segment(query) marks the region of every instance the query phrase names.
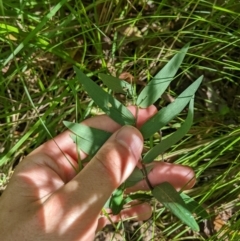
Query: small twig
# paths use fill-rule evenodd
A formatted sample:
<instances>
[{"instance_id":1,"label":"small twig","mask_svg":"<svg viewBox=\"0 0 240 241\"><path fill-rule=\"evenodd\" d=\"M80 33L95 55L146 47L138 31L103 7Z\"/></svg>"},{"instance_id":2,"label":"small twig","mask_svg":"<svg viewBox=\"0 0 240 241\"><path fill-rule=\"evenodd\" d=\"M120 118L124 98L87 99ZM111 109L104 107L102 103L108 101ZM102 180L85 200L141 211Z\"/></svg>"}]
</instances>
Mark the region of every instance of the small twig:
<instances>
[{"instance_id":1,"label":"small twig","mask_svg":"<svg viewBox=\"0 0 240 241\"><path fill-rule=\"evenodd\" d=\"M141 170L144 178L150 190L153 190L153 187L150 182L148 178L148 174L144 163L142 162L142 158L139 159L141 160L139 160L141 164L142 168Z\"/></svg>"},{"instance_id":2,"label":"small twig","mask_svg":"<svg viewBox=\"0 0 240 241\"><path fill-rule=\"evenodd\" d=\"M160 136L159 139L159 144L162 140L162 131L160 129L158 132ZM164 161L164 157L162 152L161 157L162 157L162 161Z\"/></svg>"},{"instance_id":3,"label":"small twig","mask_svg":"<svg viewBox=\"0 0 240 241\"><path fill-rule=\"evenodd\" d=\"M136 106L136 113L135 117L136 115L135 120L135 126L137 129L137 123L139 110L139 106Z\"/></svg>"},{"instance_id":4,"label":"small twig","mask_svg":"<svg viewBox=\"0 0 240 241\"><path fill-rule=\"evenodd\" d=\"M140 163L142 168L141 169L144 179L145 179L148 186L150 190L153 190L153 188L148 178L148 174L145 166L143 162L142 163L142 158L141 155L139 161ZM137 123L138 117L139 108L137 105L136 112L136 118L135 127L137 127Z\"/></svg>"}]
</instances>

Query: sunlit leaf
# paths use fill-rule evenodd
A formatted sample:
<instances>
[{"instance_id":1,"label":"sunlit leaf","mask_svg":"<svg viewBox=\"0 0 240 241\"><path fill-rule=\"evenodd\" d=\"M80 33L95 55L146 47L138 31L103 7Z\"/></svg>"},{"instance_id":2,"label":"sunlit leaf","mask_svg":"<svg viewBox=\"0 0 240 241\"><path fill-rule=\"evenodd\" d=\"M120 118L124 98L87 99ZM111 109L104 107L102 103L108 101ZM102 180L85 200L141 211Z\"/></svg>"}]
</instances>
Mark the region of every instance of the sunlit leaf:
<instances>
[{"instance_id":1,"label":"sunlit leaf","mask_svg":"<svg viewBox=\"0 0 240 241\"><path fill-rule=\"evenodd\" d=\"M74 69L77 75L78 80L79 80L89 95L102 110L110 117L114 120L121 125L134 125L135 123L135 119L131 112L122 104L112 96L108 93L106 92L99 86L84 74L83 74L81 70L75 67L74 68Z\"/></svg>"},{"instance_id":2,"label":"sunlit leaf","mask_svg":"<svg viewBox=\"0 0 240 241\"><path fill-rule=\"evenodd\" d=\"M203 77L204 76L201 76L179 95L175 100L175 101L170 104L166 107L163 108L155 115L146 122L143 125L140 130L144 138L148 138L151 136L157 131L167 124L182 111L192 98L197 90L202 81Z\"/></svg>"},{"instance_id":3,"label":"sunlit leaf","mask_svg":"<svg viewBox=\"0 0 240 241\"><path fill-rule=\"evenodd\" d=\"M133 96L133 86L127 82L123 80L121 80L117 78L110 75L100 73L98 76L103 82L106 86L112 90L117 93L128 94L131 96Z\"/></svg>"},{"instance_id":4,"label":"sunlit leaf","mask_svg":"<svg viewBox=\"0 0 240 241\"><path fill-rule=\"evenodd\" d=\"M137 99L137 105L143 108L145 108L153 104L157 99L161 97L161 96L167 88L173 79L179 68L188 50L189 46L189 44L187 44L159 71L145 87L139 95Z\"/></svg>"},{"instance_id":5,"label":"sunlit leaf","mask_svg":"<svg viewBox=\"0 0 240 241\"><path fill-rule=\"evenodd\" d=\"M168 149L184 137L187 133L191 127L193 122L194 102L194 98L193 98L190 100L188 113L186 120L178 130L155 146L146 153L143 159L144 164L145 163L149 163L153 161L158 155L162 154Z\"/></svg>"},{"instance_id":6,"label":"sunlit leaf","mask_svg":"<svg viewBox=\"0 0 240 241\"><path fill-rule=\"evenodd\" d=\"M197 216L199 216L204 219L208 219L209 217L209 215L205 209L197 202L192 198L190 197L186 194L182 192L181 194L180 194L182 198L186 204L188 208L188 210L192 213L196 213Z\"/></svg>"},{"instance_id":7,"label":"sunlit leaf","mask_svg":"<svg viewBox=\"0 0 240 241\"><path fill-rule=\"evenodd\" d=\"M192 214L188 209L187 205L185 203L178 192L169 183L165 182L164 182L155 187L152 192L153 196L167 208L183 222L195 231L199 231L199 227Z\"/></svg>"},{"instance_id":8,"label":"sunlit leaf","mask_svg":"<svg viewBox=\"0 0 240 241\"><path fill-rule=\"evenodd\" d=\"M107 202L104 204L104 208L107 209L111 208L110 207L110 204L111 198L112 197L108 198Z\"/></svg>"},{"instance_id":9,"label":"sunlit leaf","mask_svg":"<svg viewBox=\"0 0 240 241\"><path fill-rule=\"evenodd\" d=\"M110 199L110 204L109 206L112 211L112 214L116 215L119 214L122 209L124 204L123 199L123 197L124 189L120 187L121 188L116 189L113 193Z\"/></svg>"},{"instance_id":10,"label":"sunlit leaf","mask_svg":"<svg viewBox=\"0 0 240 241\"><path fill-rule=\"evenodd\" d=\"M79 149L90 155L94 155L107 140L107 139L113 134L102 130L87 126L83 124L78 123L74 123L66 121L63 121L63 123L71 132L75 134L75 138L73 137L74 141L78 144Z\"/></svg>"}]
</instances>

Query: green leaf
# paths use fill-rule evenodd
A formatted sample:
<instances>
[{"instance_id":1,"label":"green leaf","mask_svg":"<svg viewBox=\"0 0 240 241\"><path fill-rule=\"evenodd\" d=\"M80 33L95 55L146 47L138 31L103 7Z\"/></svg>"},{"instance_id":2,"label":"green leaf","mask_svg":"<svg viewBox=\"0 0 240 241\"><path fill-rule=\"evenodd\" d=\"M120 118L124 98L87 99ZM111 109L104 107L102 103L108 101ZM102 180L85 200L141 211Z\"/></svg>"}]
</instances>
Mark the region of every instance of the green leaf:
<instances>
[{"instance_id":1,"label":"green leaf","mask_svg":"<svg viewBox=\"0 0 240 241\"><path fill-rule=\"evenodd\" d=\"M182 198L187 206L189 211L192 213L196 213L197 216L199 216L204 219L208 219L209 217L209 215L205 209L197 202L192 198L190 197L186 194L182 192L181 194L180 194Z\"/></svg>"},{"instance_id":2,"label":"green leaf","mask_svg":"<svg viewBox=\"0 0 240 241\"><path fill-rule=\"evenodd\" d=\"M141 201L143 202L150 201L153 197L152 195L145 193L133 193L135 194L131 194L127 196L124 200L124 205L129 203L135 200Z\"/></svg>"},{"instance_id":3,"label":"green leaf","mask_svg":"<svg viewBox=\"0 0 240 241\"><path fill-rule=\"evenodd\" d=\"M166 125L182 111L192 98L202 81L203 77L204 76L201 76L186 89L176 98L174 102L173 102L166 107L163 108L155 115L146 122L143 125L140 130L142 134L145 139L150 137L151 136L157 131Z\"/></svg>"},{"instance_id":4,"label":"green leaf","mask_svg":"<svg viewBox=\"0 0 240 241\"><path fill-rule=\"evenodd\" d=\"M89 95L102 110L110 117L114 120L121 125L134 125L135 123L135 119L131 112L122 104L109 94L106 92L94 82L84 74L83 74L81 70L76 67L73 68L76 72L78 80L80 81Z\"/></svg>"},{"instance_id":5,"label":"green leaf","mask_svg":"<svg viewBox=\"0 0 240 241\"><path fill-rule=\"evenodd\" d=\"M194 104L194 98L193 98L190 100L188 113L186 120L185 121L179 129L167 138L163 140L146 153L143 159L143 163L149 163L153 161L157 156L163 153L173 145L183 138L187 133L191 127L193 122Z\"/></svg>"},{"instance_id":6,"label":"green leaf","mask_svg":"<svg viewBox=\"0 0 240 241\"><path fill-rule=\"evenodd\" d=\"M124 189L120 187L114 191L111 197L110 202L110 206L109 206L112 211L112 214L115 215L119 214L122 209L124 204L123 197Z\"/></svg>"},{"instance_id":7,"label":"green leaf","mask_svg":"<svg viewBox=\"0 0 240 241\"><path fill-rule=\"evenodd\" d=\"M74 123L66 121L63 121L63 123L69 130L75 134L75 139L73 136L74 142L76 142L77 143L79 148L87 154L92 155L94 155L107 140L107 139L113 134L108 132L81 124L79 123Z\"/></svg>"},{"instance_id":8,"label":"green leaf","mask_svg":"<svg viewBox=\"0 0 240 241\"><path fill-rule=\"evenodd\" d=\"M178 192L174 189L170 183L164 182L155 187L152 192L153 196L167 208L184 223L187 225L195 231L199 231L199 227L197 223L191 213L188 209L187 205L185 203Z\"/></svg>"},{"instance_id":9,"label":"green leaf","mask_svg":"<svg viewBox=\"0 0 240 241\"><path fill-rule=\"evenodd\" d=\"M110 196L107 201L104 205L105 210L106 209L110 208L110 204L111 198Z\"/></svg>"},{"instance_id":10,"label":"green leaf","mask_svg":"<svg viewBox=\"0 0 240 241\"><path fill-rule=\"evenodd\" d=\"M117 78L110 75L100 73L98 76L103 82L106 86L112 90L117 93L128 94L131 96L133 96L133 86L127 82L123 80L121 80Z\"/></svg>"},{"instance_id":11,"label":"green leaf","mask_svg":"<svg viewBox=\"0 0 240 241\"><path fill-rule=\"evenodd\" d=\"M133 186L141 180L143 179L143 175L140 169L136 168L135 168L131 175L128 178L125 182L125 187L127 188Z\"/></svg>"},{"instance_id":12,"label":"green leaf","mask_svg":"<svg viewBox=\"0 0 240 241\"><path fill-rule=\"evenodd\" d=\"M138 168L135 168L131 175L128 178L125 182L124 184L126 189L127 188L133 186L139 182L140 181L144 179L142 171ZM153 167L151 166L147 166L149 167L145 167L145 168L148 174L152 169Z\"/></svg>"},{"instance_id":13,"label":"green leaf","mask_svg":"<svg viewBox=\"0 0 240 241\"><path fill-rule=\"evenodd\" d=\"M161 96L167 88L173 79L179 68L188 50L189 46L189 44L187 44L158 72L142 91L138 97L136 102L139 107L145 108L153 104L157 99L161 97Z\"/></svg>"}]
</instances>

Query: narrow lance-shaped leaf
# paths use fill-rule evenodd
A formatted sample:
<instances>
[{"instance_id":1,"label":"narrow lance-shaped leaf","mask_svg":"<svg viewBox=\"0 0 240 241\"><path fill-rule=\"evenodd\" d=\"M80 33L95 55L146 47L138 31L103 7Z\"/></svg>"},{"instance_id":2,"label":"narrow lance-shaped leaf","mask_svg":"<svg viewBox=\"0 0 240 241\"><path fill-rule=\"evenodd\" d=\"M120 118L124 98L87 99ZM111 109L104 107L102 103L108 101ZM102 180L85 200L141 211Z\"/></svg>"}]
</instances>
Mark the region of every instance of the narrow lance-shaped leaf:
<instances>
[{"instance_id":1,"label":"narrow lance-shaped leaf","mask_svg":"<svg viewBox=\"0 0 240 241\"><path fill-rule=\"evenodd\" d=\"M189 44L187 44L161 69L145 87L140 94L137 99L137 105L140 107L145 108L153 104L157 99L161 97L161 96L167 88L173 79L179 68L188 50L189 46Z\"/></svg>"},{"instance_id":2,"label":"narrow lance-shaped leaf","mask_svg":"<svg viewBox=\"0 0 240 241\"><path fill-rule=\"evenodd\" d=\"M178 192L169 183L165 182L164 182L155 187L152 192L153 196L167 208L184 223L194 230L195 231L199 231L199 227L197 223L191 213L188 209L187 206L183 200Z\"/></svg>"},{"instance_id":3,"label":"narrow lance-shaped leaf","mask_svg":"<svg viewBox=\"0 0 240 241\"><path fill-rule=\"evenodd\" d=\"M187 117L185 121L179 129L167 138L163 140L146 153L143 159L143 163L149 163L153 161L159 155L163 153L172 146L184 137L187 133L191 127L193 122L194 102L194 98L192 98L189 104L189 108Z\"/></svg>"},{"instance_id":4,"label":"narrow lance-shaped leaf","mask_svg":"<svg viewBox=\"0 0 240 241\"><path fill-rule=\"evenodd\" d=\"M89 95L102 110L110 117L114 120L121 125L134 125L135 123L135 119L131 112L122 104L109 94L106 92L94 82L84 74L78 68L74 67L75 70L77 75L78 80L80 81Z\"/></svg>"},{"instance_id":5,"label":"narrow lance-shaped leaf","mask_svg":"<svg viewBox=\"0 0 240 241\"><path fill-rule=\"evenodd\" d=\"M182 192L181 194L180 194L182 198L187 206L189 211L191 211L191 213L196 213L196 215L202 217L204 219L208 219L209 217L209 215L205 209L197 202L192 198L190 197L186 194Z\"/></svg>"},{"instance_id":6,"label":"narrow lance-shaped leaf","mask_svg":"<svg viewBox=\"0 0 240 241\"><path fill-rule=\"evenodd\" d=\"M94 155L106 141L106 140L113 134L102 130L91 127L78 123L74 123L66 121L63 121L63 124L72 132L76 135L76 136L77 137L72 139L77 143L79 148L87 154L92 155ZM78 138L77 142L76 139L77 138Z\"/></svg>"},{"instance_id":7,"label":"narrow lance-shaped leaf","mask_svg":"<svg viewBox=\"0 0 240 241\"><path fill-rule=\"evenodd\" d=\"M133 96L133 86L127 82L123 80L121 80L117 78L110 75L100 73L98 76L103 82L106 86L112 90L117 93L128 94L130 94L130 96Z\"/></svg>"},{"instance_id":8,"label":"narrow lance-shaped leaf","mask_svg":"<svg viewBox=\"0 0 240 241\"><path fill-rule=\"evenodd\" d=\"M143 125L140 130L142 134L145 139L150 137L151 136L157 131L167 124L182 111L192 98L202 81L203 77L204 76L201 76L179 95L175 100L175 101L170 104L166 107L163 108L155 115L146 122Z\"/></svg>"}]
</instances>

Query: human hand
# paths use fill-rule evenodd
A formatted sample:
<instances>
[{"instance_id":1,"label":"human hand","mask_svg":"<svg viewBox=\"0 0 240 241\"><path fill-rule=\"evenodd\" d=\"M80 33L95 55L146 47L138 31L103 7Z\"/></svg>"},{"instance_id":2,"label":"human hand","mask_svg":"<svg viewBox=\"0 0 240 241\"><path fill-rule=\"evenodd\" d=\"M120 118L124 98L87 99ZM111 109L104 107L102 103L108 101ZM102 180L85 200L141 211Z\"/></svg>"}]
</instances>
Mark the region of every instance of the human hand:
<instances>
[{"instance_id":1,"label":"human hand","mask_svg":"<svg viewBox=\"0 0 240 241\"><path fill-rule=\"evenodd\" d=\"M70 132L66 131L42 145L25 158L17 167L7 188L0 199L0 229L1 237L4 241L25 240L57 240L62 241L93 240L97 230L109 223L107 218L99 215L104 205L111 194L130 175L137 164L142 152L143 142L141 134L136 128L129 126L121 127L107 116L103 115L87 119L83 123L90 126L114 133L93 158L80 173L76 173L73 167L78 168L78 153L75 145L70 137ZM190 188L194 185L195 180L193 171L188 167L160 162L155 162L154 167L147 177L153 186L165 181L170 182L175 188L179 189L183 187ZM122 210L119 215L114 216L110 214L111 219L115 222L121 218L134 217L139 220L147 220L151 215L151 208L149 204L144 203ZM156 113L156 107L152 106L145 109L140 109L138 114L137 127L141 126L144 122ZM136 191L140 189L145 190L149 188L143 180L126 191ZM84 159L87 155L80 151L80 159ZM135 107L128 108L134 113Z\"/></svg>"}]
</instances>

